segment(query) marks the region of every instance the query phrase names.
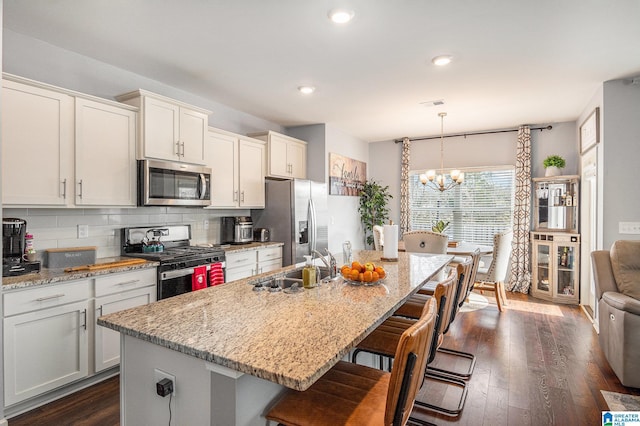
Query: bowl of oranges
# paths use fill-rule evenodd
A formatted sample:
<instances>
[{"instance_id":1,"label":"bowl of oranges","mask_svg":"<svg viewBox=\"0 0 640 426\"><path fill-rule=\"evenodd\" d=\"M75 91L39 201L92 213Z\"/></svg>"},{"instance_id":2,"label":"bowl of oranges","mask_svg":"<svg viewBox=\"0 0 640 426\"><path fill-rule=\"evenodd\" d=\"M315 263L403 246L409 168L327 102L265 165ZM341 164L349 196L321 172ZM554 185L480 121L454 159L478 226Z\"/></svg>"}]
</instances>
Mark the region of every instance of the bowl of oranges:
<instances>
[{"instance_id":1,"label":"bowl of oranges","mask_svg":"<svg viewBox=\"0 0 640 426\"><path fill-rule=\"evenodd\" d=\"M382 266L378 266L371 262L362 263L355 261L350 265L346 264L342 266L340 271L343 278L348 284L355 285L361 285L370 286L380 284L386 276L386 272Z\"/></svg>"}]
</instances>

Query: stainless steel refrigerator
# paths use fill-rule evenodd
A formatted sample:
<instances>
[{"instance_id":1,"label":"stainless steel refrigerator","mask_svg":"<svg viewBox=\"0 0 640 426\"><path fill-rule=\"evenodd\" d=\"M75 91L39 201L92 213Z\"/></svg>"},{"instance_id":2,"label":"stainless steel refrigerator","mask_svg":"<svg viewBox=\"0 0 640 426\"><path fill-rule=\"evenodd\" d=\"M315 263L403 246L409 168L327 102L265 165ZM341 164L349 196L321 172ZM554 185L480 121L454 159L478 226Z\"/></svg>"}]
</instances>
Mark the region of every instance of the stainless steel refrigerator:
<instances>
[{"instance_id":1,"label":"stainless steel refrigerator","mask_svg":"<svg viewBox=\"0 0 640 426\"><path fill-rule=\"evenodd\" d=\"M254 227L266 228L270 229L270 241L284 242L283 253L283 266L305 261L303 256L310 254L313 249L325 254L325 250L328 246L328 209L326 184L307 180L271 180L267 179L265 184L266 188L266 202L264 210L252 210L252 218Z\"/></svg>"}]
</instances>

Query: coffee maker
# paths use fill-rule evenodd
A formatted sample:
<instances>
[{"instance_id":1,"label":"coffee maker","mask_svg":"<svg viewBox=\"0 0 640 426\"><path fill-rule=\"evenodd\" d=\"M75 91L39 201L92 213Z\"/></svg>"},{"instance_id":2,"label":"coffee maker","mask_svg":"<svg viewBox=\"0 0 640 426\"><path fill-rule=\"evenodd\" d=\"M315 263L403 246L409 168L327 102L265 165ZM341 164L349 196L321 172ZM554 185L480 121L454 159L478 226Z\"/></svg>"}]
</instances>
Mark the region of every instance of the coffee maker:
<instances>
[{"instance_id":1,"label":"coffee maker","mask_svg":"<svg viewBox=\"0 0 640 426\"><path fill-rule=\"evenodd\" d=\"M40 271L40 261L26 261L25 248L25 240L27 223L24 219L14 218L3 218L2 224L3 250L3 265L2 276L15 276Z\"/></svg>"}]
</instances>

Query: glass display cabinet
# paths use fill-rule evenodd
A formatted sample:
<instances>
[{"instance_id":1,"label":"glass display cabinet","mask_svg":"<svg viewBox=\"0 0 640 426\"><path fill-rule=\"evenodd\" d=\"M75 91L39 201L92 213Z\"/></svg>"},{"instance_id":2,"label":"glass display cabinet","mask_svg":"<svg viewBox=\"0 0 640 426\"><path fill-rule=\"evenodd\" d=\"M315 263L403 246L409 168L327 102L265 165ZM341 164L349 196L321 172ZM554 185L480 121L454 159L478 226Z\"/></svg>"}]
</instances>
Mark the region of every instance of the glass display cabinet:
<instances>
[{"instance_id":1,"label":"glass display cabinet","mask_svg":"<svg viewBox=\"0 0 640 426\"><path fill-rule=\"evenodd\" d=\"M532 250L532 279L531 294L535 297L559 303L574 304L579 304L579 271L580 237L578 233L579 215L579 176L565 176L533 178L534 212L534 230L531 234Z\"/></svg>"}]
</instances>

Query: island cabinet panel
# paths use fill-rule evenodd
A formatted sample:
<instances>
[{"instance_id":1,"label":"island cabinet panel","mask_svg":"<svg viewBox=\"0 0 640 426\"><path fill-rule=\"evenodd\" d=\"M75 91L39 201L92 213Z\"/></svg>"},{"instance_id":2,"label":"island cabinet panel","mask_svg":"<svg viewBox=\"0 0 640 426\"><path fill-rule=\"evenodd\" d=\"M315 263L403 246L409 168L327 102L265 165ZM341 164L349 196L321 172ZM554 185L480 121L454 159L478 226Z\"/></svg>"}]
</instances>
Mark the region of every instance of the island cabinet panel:
<instances>
[{"instance_id":1,"label":"island cabinet panel","mask_svg":"<svg viewBox=\"0 0 640 426\"><path fill-rule=\"evenodd\" d=\"M132 207L136 205L136 168L135 157L137 108L22 78L5 74L3 82L2 149L3 204L8 206L45 207Z\"/></svg>"},{"instance_id":2,"label":"island cabinet panel","mask_svg":"<svg viewBox=\"0 0 640 426\"><path fill-rule=\"evenodd\" d=\"M306 167L307 147L307 142L271 131L266 132L250 134L250 136L267 142L267 165L266 169L268 176L278 178L295 179L306 179L307 175Z\"/></svg>"},{"instance_id":3,"label":"island cabinet panel","mask_svg":"<svg viewBox=\"0 0 640 426\"><path fill-rule=\"evenodd\" d=\"M25 295L32 299L32 304L22 303L28 312L4 317L4 389L5 405L11 405L83 378L89 376L88 361L88 341L90 330L87 316L89 308L88 292L89 280L71 285L57 285L54 294L41 294L35 289L26 290L14 299L24 298ZM15 294L6 294L5 302L10 305L13 301L6 298ZM38 304L48 306L42 309L32 310ZM73 303L66 303L71 299L81 300ZM79 288L76 284L84 284L83 288Z\"/></svg>"},{"instance_id":4,"label":"island cabinet panel","mask_svg":"<svg viewBox=\"0 0 640 426\"><path fill-rule=\"evenodd\" d=\"M2 96L2 200L4 205L38 205L63 206L73 201L72 191L73 179L73 97L59 92L3 79Z\"/></svg>"},{"instance_id":5,"label":"island cabinet panel","mask_svg":"<svg viewBox=\"0 0 640 426\"><path fill-rule=\"evenodd\" d=\"M143 90L137 90L117 96L117 100L140 108L140 116L139 123L140 133L138 155L139 160L148 158L205 165L204 148L210 111L153 93Z\"/></svg>"},{"instance_id":6,"label":"island cabinet panel","mask_svg":"<svg viewBox=\"0 0 640 426\"><path fill-rule=\"evenodd\" d=\"M212 169L212 208L265 208L265 189L264 185L265 173L264 165L265 151L265 142L210 127L205 148L206 165Z\"/></svg>"}]
</instances>

